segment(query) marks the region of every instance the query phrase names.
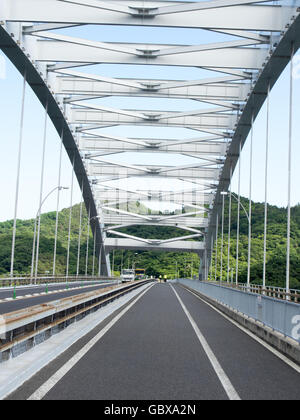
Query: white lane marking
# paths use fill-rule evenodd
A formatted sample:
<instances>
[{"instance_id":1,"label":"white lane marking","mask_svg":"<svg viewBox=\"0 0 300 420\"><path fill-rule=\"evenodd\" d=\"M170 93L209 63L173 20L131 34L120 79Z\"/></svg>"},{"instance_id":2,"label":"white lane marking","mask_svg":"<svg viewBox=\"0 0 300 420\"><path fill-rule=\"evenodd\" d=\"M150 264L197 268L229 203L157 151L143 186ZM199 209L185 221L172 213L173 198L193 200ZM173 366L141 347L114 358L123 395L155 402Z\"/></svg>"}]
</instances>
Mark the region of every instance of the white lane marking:
<instances>
[{"instance_id":1,"label":"white lane marking","mask_svg":"<svg viewBox=\"0 0 300 420\"><path fill-rule=\"evenodd\" d=\"M24 295L18 296L14 299L15 298L7 298L0 300L0 303L7 302L15 300L28 299L28 298L37 297L54 294L68 292L81 289L84 288L93 288L99 286L100 285L96 285L87 285L85 286L73 288L63 289L58 289L53 291L49 290L46 292L35 293L31 295ZM103 286L110 284L108 283L102 283L100 286L105 285Z\"/></svg>"},{"instance_id":2,"label":"white lane marking","mask_svg":"<svg viewBox=\"0 0 300 420\"><path fill-rule=\"evenodd\" d=\"M79 362L91 349L122 317L127 312L151 289L154 284L152 284L128 306L121 311L118 315L109 322L105 328L104 328L64 365L53 375L36 391L27 399L29 400L42 400L57 383Z\"/></svg>"},{"instance_id":3,"label":"white lane marking","mask_svg":"<svg viewBox=\"0 0 300 420\"><path fill-rule=\"evenodd\" d=\"M207 302L200 297L195 293L190 290L186 289L185 290L189 292L204 303L221 315L227 320L237 327L268 350L280 359L299 373L300 373L300 366L299 366L275 349L268 344L253 333L223 313L212 305Z\"/></svg>"},{"instance_id":4,"label":"white lane marking","mask_svg":"<svg viewBox=\"0 0 300 420\"><path fill-rule=\"evenodd\" d=\"M171 284L171 287L175 294L181 306L192 326L206 354L221 383L229 399L237 401L242 400L233 386L230 380L224 371L212 350L189 312L173 286Z\"/></svg>"}]
</instances>

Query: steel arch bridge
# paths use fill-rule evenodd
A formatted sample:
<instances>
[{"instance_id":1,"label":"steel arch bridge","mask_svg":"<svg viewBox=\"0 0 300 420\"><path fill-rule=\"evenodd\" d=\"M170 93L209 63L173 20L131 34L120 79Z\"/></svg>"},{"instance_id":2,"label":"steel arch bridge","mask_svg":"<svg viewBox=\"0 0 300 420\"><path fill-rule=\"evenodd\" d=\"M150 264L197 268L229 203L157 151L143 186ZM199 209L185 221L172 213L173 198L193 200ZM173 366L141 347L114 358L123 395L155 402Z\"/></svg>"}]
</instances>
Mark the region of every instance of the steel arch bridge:
<instances>
[{"instance_id":1,"label":"steel arch bridge","mask_svg":"<svg viewBox=\"0 0 300 420\"><path fill-rule=\"evenodd\" d=\"M103 273L110 274L108 252L113 249L150 249L198 252L203 262L199 276L206 278L216 229L216 221L222 206L221 193L227 190L241 151L253 124L270 91L300 45L300 32L299 1L216 0L197 2L174 1L38 0L2 0L0 6L0 48L25 78L46 110L62 140L71 161L91 219L92 230L97 239L96 250L102 261ZM122 27L151 28L155 43L136 42L126 43L122 40L107 42L94 38L90 27L104 27L104 34ZM124 234L121 228L135 225L173 226L186 233L168 240L141 238ZM150 66L185 69L186 79L142 77L143 71L137 71L135 77L122 77L123 65L144 69ZM166 44L163 38L165 28L190 31L198 29L204 42L192 39L188 45ZM185 210L166 214L139 211L129 203L156 202ZM143 108L123 108L103 106L102 98L124 98L130 102L133 98L143 98ZM168 100L162 108L173 102L183 104L179 111L150 107L153 99ZM126 134L130 127L145 127L143 136L115 134L114 127L121 127ZM112 65L117 68L120 76L104 76L97 69L97 65ZM169 131L170 135L149 136L153 129ZM172 133L179 129L192 134L179 138ZM194 79L189 76L192 68L199 69L200 78ZM191 110L185 108L186 101L196 103L199 108ZM134 164L128 157L129 153L137 156ZM74 36L79 28L84 37ZM217 42L208 42L213 35L217 37ZM114 234L116 238L107 238L107 233Z\"/></svg>"}]
</instances>

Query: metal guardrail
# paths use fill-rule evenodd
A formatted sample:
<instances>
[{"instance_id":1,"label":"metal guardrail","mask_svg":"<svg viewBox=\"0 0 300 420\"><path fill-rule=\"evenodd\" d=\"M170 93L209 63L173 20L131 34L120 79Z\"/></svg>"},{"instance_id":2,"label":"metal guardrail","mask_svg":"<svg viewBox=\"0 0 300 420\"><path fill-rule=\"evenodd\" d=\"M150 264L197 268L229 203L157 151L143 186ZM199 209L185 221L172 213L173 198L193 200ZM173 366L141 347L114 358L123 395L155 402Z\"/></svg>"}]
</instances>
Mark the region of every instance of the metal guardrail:
<instances>
[{"instance_id":1,"label":"metal guardrail","mask_svg":"<svg viewBox=\"0 0 300 420\"><path fill-rule=\"evenodd\" d=\"M300 305L297 303L260 294L250 292L210 282L203 282L185 279L178 280L178 282L224 305L245 315L282 334L286 337L289 337L296 341L300 344Z\"/></svg>"},{"instance_id":2,"label":"metal guardrail","mask_svg":"<svg viewBox=\"0 0 300 420\"><path fill-rule=\"evenodd\" d=\"M234 288L234 289L243 291L267 296L282 300L286 300L291 301L296 303L300 303L300 290L292 289L287 293L285 288L270 286L263 287L262 285L250 284L249 288L246 283L241 283L235 284L237 283L217 282L213 281L209 283L222 285L224 287Z\"/></svg>"},{"instance_id":3,"label":"metal guardrail","mask_svg":"<svg viewBox=\"0 0 300 420\"><path fill-rule=\"evenodd\" d=\"M78 295L39 305L2 315L0 318L0 363L16 357L37 345L45 341L53 335L66 328L73 323L96 311L105 305L137 288L149 283L149 279L144 281L137 281L123 285L108 286L107 288L91 292L83 293Z\"/></svg>"},{"instance_id":4,"label":"metal guardrail","mask_svg":"<svg viewBox=\"0 0 300 420\"><path fill-rule=\"evenodd\" d=\"M90 276L68 276L70 277L62 276L54 276L33 278L24 276L25 277L4 278L0 278L0 288L20 286L42 285L56 283L69 283L85 281L89 282L94 281L117 281L121 278L113 277L108 277L100 276L102 277Z\"/></svg>"}]
</instances>

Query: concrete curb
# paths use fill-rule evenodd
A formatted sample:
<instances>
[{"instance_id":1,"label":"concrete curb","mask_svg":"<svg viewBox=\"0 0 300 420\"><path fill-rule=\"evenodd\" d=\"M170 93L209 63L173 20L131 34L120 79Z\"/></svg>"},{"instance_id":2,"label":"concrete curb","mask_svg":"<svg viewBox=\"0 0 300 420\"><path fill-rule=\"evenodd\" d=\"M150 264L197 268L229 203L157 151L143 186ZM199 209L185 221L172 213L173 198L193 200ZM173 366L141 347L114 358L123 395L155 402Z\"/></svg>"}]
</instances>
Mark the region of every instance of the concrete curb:
<instances>
[{"instance_id":1,"label":"concrete curb","mask_svg":"<svg viewBox=\"0 0 300 420\"><path fill-rule=\"evenodd\" d=\"M179 284L184 288L191 291L220 311L250 331L271 346L300 366L300 346L296 341L277 332L257 321L203 294L185 285Z\"/></svg>"}]
</instances>

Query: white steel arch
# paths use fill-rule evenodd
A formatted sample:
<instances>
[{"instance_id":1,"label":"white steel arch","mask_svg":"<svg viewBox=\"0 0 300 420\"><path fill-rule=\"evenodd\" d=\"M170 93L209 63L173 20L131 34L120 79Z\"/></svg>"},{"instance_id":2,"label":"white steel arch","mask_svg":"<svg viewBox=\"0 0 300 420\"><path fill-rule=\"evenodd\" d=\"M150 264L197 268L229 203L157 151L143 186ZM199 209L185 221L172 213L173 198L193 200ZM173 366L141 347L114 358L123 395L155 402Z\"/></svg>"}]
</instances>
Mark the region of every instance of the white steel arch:
<instances>
[{"instance_id":1,"label":"white steel arch","mask_svg":"<svg viewBox=\"0 0 300 420\"><path fill-rule=\"evenodd\" d=\"M48 100L48 113L60 135L63 131L63 142L72 162L80 185L84 185L84 198L86 206L91 210L91 221L93 232L97 232L97 253L106 241L108 250L115 248L168 249L167 243L179 242L171 249L180 249L183 239L209 262L216 223L221 204L220 193L228 189L230 174L237 164L240 149L248 136L251 126L267 96L268 86L272 87L290 60L291 52L299 49L299 1L285 1L217 0L194 2L160 0L156 1L58 0L2 0L0 7L0 47L23 75L26 69L26 78L44 106ZM191 42L187 44L159 42L125 42L121 39L117 42L88 38L90 25L109 30L120 27L152 28L153 34L163 29L196 30L225 37L218 41ZM135 77L107 75L95 68L100 65L173 68L186 69L187 79L142 77L140 71ZM124 234L119 229L134 225L174 226L187 232L166 242L158 238L147 240ZM195 104L188 108L184 105L179 110L147 107L148 100L161 100ZM110 106L102 99L144 100L141 108ZM150 210L152 202L169 203L173 210L160 214ZM205 76L195 79L188 77L190 69L200 69ZM127 134L132 127L145 129L143 135ZM169 136L147 134L154 130L169 130ZM175 129L185 130L189 135L178 138L173 135ZM88 34L85 38L72 31L79 27ZM122 239L105 240L108 232ZM108 260L103 253L103 266L108 267ZM116 126L125 132L120 135L115 132ZM130 153L136 156L136 163L129 158ZM134 182L125 186L124 181L128 179ZM189 241L195 238L201 241L196 243Z\"/></svg>"}]
</instances>

